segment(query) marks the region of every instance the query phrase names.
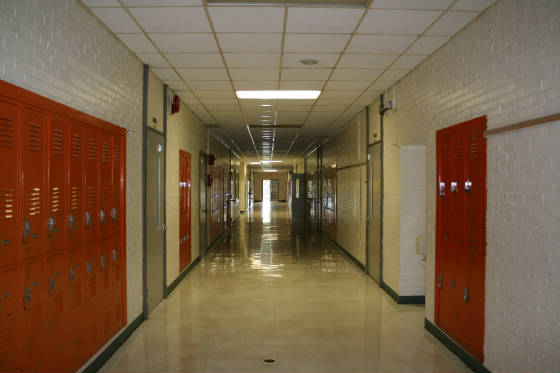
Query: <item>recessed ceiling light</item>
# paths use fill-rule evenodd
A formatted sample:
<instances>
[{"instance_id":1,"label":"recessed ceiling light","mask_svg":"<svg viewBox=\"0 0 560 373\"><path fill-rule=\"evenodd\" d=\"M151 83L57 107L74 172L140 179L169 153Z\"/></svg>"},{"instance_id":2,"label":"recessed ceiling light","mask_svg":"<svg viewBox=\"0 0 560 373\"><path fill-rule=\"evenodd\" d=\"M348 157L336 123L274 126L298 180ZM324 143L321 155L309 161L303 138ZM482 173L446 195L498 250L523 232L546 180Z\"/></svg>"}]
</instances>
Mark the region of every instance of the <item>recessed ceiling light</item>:
<instances>
[{"instance_id":1,"label":"recessed ceiling light","mask_svg":"<svg viewBox=\"0 0 560 373\"><path fill-rule=\"evenodd\" d=\"M306 65L314 65L318 64L319 61L315 59L307 58L309 59L303 59L299 61L301 64Z\"/></svg>"},{"instance_id":2,"label":"recessed ceiling light","mask_svg":"<svg viewBox=\"0 0 560 373\"><path fill-rule=\"evenodd\" d=\"M265 160L260 162L264 164L273 163L281 163L284 161L278 160L271 160L269 161Z\"/></svg>"},{"instance_id":3,"label":"recessed ceiling light","mask_svg":"<svg viewBox=\"0 0 560 373\"><path fill-rule=\"evenodd\" d=\"M277 170L275 169L266 169L262 171L266 172L277 172Z\"/></svg>"},{"instance_id":4,"label":"recessed ceiling light","mask_svg":"<svg viewBox=\"0 0 560 373\"><path fill-rule=\"evenodd\" d=\"M264 107L270 107L273 105L269 104L262 104L259 106Z\"/></svg>"},{"instance_id":5,"label":"recessed ceiling light","mask_svg":"<svg viewBox=\"0 0 560 373\"><path fill-rule=\"evenodd\" d=\"M258 162L250 162L251 165L259 165L262 163Z\"/></svg>"},{"instance_id":6,"label":"recessed ceiling light","mask_svg":"<svg viewBox=\"0 0 560 373\"><path fill-rule=\"evenodd\" d=\"M316 99L320 95L321 91L315 90L268 90L258 91L236 91L237 97L241 99Z\"/></svg>"}]
</instances>

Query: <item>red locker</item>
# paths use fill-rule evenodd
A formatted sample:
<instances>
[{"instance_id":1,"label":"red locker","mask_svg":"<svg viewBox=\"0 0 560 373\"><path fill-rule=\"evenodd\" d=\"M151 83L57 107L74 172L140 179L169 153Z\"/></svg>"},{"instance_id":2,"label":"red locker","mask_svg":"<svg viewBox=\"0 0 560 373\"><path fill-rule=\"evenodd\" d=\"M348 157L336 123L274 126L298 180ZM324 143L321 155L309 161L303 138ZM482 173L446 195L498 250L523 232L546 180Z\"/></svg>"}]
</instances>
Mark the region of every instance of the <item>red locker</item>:
<instances>
[{"instance_id":1,"label":"red locker","mask_svg":"<svg viewBox=\"0 0 560 373\"><path fill-rule=\"evenodd\" d=\"M113 188L113 137L110 133L102 131L100 135L100 143L99 166L100 171L99 184L99 194L100 198L99 207L99 213L100 239L110 239L112 232L112 225L111 210L113 206L112 200ZM106 251L110 251L109 247Z\"/></svg>"},{"instance_id":2,"label":"red locker","mask_svg":"<svg viewBox=\"0 0 560 373\"><path fill-rule=\"evenodd\" d=\"M191 216L192 212L191 201L191 155L187 152L180 150L179 153L179 205L180 209L179 214L179 246L180 266L179 270L181 271L191 262L191 252L192 246L191 241Z\"/></svg>"},{"instance_id":3,"label":"red locker","mask_svg":"<svg viewBox=\"0 0 560 373\"><path fill-rule=\"evenodd\" d=\"M111 267L112 237L100 241L100 257L99 266L100 270L99 277L99 284L98 295L99 299L100 335L101 342L104 342L109 339L112 333L112 326L113 306L112 304L114 300L113 292L114 290Z\"/></svg>"},{"instance_id":4,"label":"red locker","mask_svg":"<svg viewBox=\"0 0 560 373\"><path fill-rule=\"evenodd\" d=\"M84 152L85 159L84 163L85 179L84 183L85 189L85 210L84 215L85 239L88 244L98 239L98 188L99 175L98 162L98 142L99 144L98 131L94 128L89 126L85 126L84 131L84 143L85 147Z\"/></svg>"},{"instance_id":5,"label":"red locker","mask_svg":"<svg viewBox=\"0 0 560 373\"><path fill-rule=\"evenodd\" d=\"M23 111L22 177L23 183L22 188L23 196L23 220L21 225L22 229L23 254L24 258L31 258L42 254L44 246L44 235L46 219L44 219L45 202L44 177L44 171L46 163L46 131L45 118L44 114L24 106Z\"/></svg>"},{"instance_id":6,"label":"red locker","mask_svg":"<svg viewBox=\"0 0 560 373\"><path fill-rule=\"evenodd\" d=\"M68 159L68 177L69 181L68 192L69 190L68 203L69 211L67 219L67 225L69 246L83 249L82 243L84 232L84 224L85 204L83 203L84 195L83 187L84 177L83 168L85 163L84 138L83 131L85 126L78 122L72 121L69 125L69 133L70 149Z\"/></svg>"},{"instance_id":7,"label":"red locker","mask_svg":"<svg viewBox=\"0 0 560 373\"><path fill-rule=\"evenodd\" d=\"M70 347L69 351L71 368L74 371L80 368L87 359L89 355L86 325L88 325L87 320L87 307L86 298L87 294L86 285L86 259L85 250L80 246L75 246L69 250L69 306L68 323L71 329L69 335L69 343Z\"/></svg>"},{"instance_id":8,"label":"red locker","mask_svg":"<svg viewBox=\"0 0 560 373\"><path fill-rule=\"evenodd\" d=\"M19 213L18 198L18 163L17 148L18 138L17 133L18 109L17 104L8 101L0 100L0 170L2 170L2 177L0 177L0 268L15 264L18 256L19 247L18 243L21 241L17 214Z\"/></svg>"},{"instance_id":9,"label":"red locker","mask_svg":"<svg viewBox=\"0 0 560 373\"><path fill-rule=\"evenodd\" d=\"M24 328L23 332L24 338L24 351L23 370L27 372L39 372L44 371L45 350L46 298L46 292L47 288L44 264L44 260L41 258L23 264L23 308Z\"/></svg>"},{"instance_id":10,"label":"red locker","mask_svg":"<svg viewBox=\"0 0 560 373\"><path fill-rule=\"evenodd\" d=\"M0 272L0 329L2 332L0 334L0 371L16 371L21 369L21 359L22 335L21 302L18 269L10 269Z\"/></svg>"},{"instance_id":11,"label":"red locker","mask_svg":"<svg viewBox=\"0 0 560 373\"><path fill-rule=\"evenodd\" d=\"M89 356L98 350L102 343L102 312L104 307L101 288L101 282L102 278L101 274L99 244L97 241L92 243L87 243L86 250L86 278L85 299L88 317L86 327L84 332L87 335Z\"/></svg>"},{"instance_id":12,"label":"red locker","mask_svg":"<svg viewBox=\"0 0 560 373\"><path fill-rule=\"evenodd\" d=\"M114 135L113 150L113 188L112 203L113 205L111 211L112 227L113 233L122 231L123 206L124 184L124 178L122 162L124 157L123 150L124 150L123 137L116 134Z\"/></svg>"},{"instance_id":13,"label":"red locker","mask_svg":"<svg viewBox=\"0 0 560 373\"><path fill-rule=\"evenodd\" d=\"M50 372L68 372L72 370L69 350L75 346L69 345L69 334L73 329L67 318L70 310L69 283L68 269L69 265L68 257L65 252L56 254L52 255L47 258L47 283L48 289L47 293L46 332L46 339L48 342L45 346L45 361L44 370Z\"/></svg>"},{"instance_id":14,"label":"red locker","mask_svg":"<svg viewBox=\"0 0 560 373\"><path fill-rule=\"evenodd\" d=\"M67 145L67 125L66 120L54 116L50 116L49 120L48 159L48 199L47 222L47 251L52 252L65 249L66 243L66 223L67 169L66 165Z\"/></svg>"},{"instance_id":15,"label":"red locker","mask_svg":"<svg viewBox=\"0 0 560 373\"><path fill-rule=\"evenodd\" d=\"M113 333L114 333L121 329L125 324L126 316L125 316L123 307L125 294L123 274L124 274L124 253L122 236L118 233L114 235L112 240L113 248L111 255L111 266L113 286L112 319L112 323Z\"/></svg>"}]
</instances>

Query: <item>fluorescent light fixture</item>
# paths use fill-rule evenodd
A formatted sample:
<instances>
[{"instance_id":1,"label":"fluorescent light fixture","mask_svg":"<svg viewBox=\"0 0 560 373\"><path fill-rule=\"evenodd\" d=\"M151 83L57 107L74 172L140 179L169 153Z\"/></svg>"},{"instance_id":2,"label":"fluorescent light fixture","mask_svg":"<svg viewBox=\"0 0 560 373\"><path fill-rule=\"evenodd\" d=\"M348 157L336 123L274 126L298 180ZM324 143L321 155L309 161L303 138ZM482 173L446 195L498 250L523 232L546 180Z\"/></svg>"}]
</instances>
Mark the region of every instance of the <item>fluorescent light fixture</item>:
<instances>
[{"instance_id":1,"label":"fluorescent light fixture","mask_svg":"<svg viewBox=\"0 0 560 373\"><path fill-rule=\"evenodd\" d=\"M241 91L237 90L236 93L238 98L243 99L316 99L320 95L321 91L315 90L267 90L259 91L255 90L247 91Z\"/></svg>"},{"instance_id":2,"label":"fluorescent light fixture","mask_svg":"<svg viewBox=\"0 0 560 373\"><path fill-rule=\"evenodd\" d=\"M273 105L269 104L263 104L259 106L263 107L270 107Z\"/></svg>"},{"instance_id":3,"label":"fluorescent light fixture","mask_svg":"<svg viewBox=\"0 0 560 373\"><path fill-rule=\"evenodd\" d=\"M277 172L277 170L275 169L267 169L263 170L263 172Z\"/></svg>"},{"instance_id":4,"label":"fluorescent light fixture","mask_svg":"<svg viewBox=\"0 0 560 373\"><path fill-rule=\"evenodd\" d=\"M258 162L250 162L251 165L259 165L262 163Z\"/></svg>"},{"instance_id":5,"label":"fluorescent light fixture","mask_svg":"<svg viewBox=\"0 0 560 373\"><path fill-rule=\"evenodd\" d=\"M264 164L273 163L281 163L284 161L278 160L273 160L267 161L269 160L265 160L260 162Z\"/></svg>"}]
</instances>

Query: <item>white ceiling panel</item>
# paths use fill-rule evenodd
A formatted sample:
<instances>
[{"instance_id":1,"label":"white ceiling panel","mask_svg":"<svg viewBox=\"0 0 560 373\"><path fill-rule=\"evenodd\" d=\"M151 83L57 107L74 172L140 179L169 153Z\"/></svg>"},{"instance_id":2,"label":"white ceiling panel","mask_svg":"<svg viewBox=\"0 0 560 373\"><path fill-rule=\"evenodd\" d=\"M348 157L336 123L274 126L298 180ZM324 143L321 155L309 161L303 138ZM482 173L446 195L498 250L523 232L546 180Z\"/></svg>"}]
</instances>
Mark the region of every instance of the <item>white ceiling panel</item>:
<instances>
[{"instance_id":1,"label":"white ceiling panel","mask_svg":"<svg viewBox=\"0 0 560 373\"><path fill-rule=\"evenodd\" d=\"M279 108L283 111L295 112L308 111L312 108L312 105L289 105L285 104L287 105L280 105Z\"/></svg>"},{"instance_id":2,"label":"white ceiling panel","mask_svg":"<svg viewBox=\"0 0 560 373\"><path fill-rule=\"evenodd\" d=\"M321 90L324 84L324 81L293 81L285 80L280 83L280 89L291 90Z\"/></svg>"},{"instance_id":3,"label":"white ceiling panel","mask_svg":"<svg viewBox=\"0 0 560 373\"><path fill-rule=\"evenodd\" d=\"M425 56L409 55L403 55L390 67L397 69L410 69L414 67L424 60L426 58Z\"/></svg>"},{"instance_id":4,"label":"white ceiling panel","mask_svg":"<svg viewBox=\"0 0 560 373\"><path fill-rule=\"evenodd\" d=\"M362 54L344 54L338 66L342 68L386 68L399 56L395 55L384 55Z\"/></svg>"},{"instance_id":5,"label":"white ceiling panel","mask_svg":"<svg viewBox=\"0 0 560 373\"><path fill-rule=\"evenodd\" d=\"M152 68L152 70L160 79L165 80L180 80L180 77L176 74L174 70L170 68Z\"/></svg>"},{"instance_id":6,"label":"white ceiling panel","mask_svg":"<svg viewBox=\"0 0 560 373\"><path fill-rule=\"evenodd\" d=\"M347 105L334 105L330 106L315 106L313 109L314 112L340 112L344 111L347 107Z\"/></svg>"},{"instance_id":7,"label":"white ceiling panel","mask_svg":"<svg viewBox=\"0 0 560 373\"><path fill-rule=\"evenodd\" d=\"M170 67L163 57L160 53L137 53L138 58L144 62L146 64L153 68L164 67Z\"/></svg>"},{"instance_id":8,"label":"white ceiling panel","mask_svg":"<svg viewBox=\"0 0 560 373\"><path fill-rule=\"evenodd\" d=\"M174 32L178 33L185 32L212 32L208 23L206 15L202 7L147 7L145 8L128 8L131 13L147 33L166 32Z\"/></svg>"},{"instance_id":9,"label":"white ceiling panel","mask_svg":"<svg viewBox=\"0 0 560 373\"><path fill-rule=\"evenodd\" d=\"M157 50L147 37L143 34L118 34L119 39L132 51L136 53L157 53Z\"/></svg>"},{"instance_id":10,"label":"white ceiling panel","mask_svg":"<svg viewBox=\"0 0 560 373\"><path fill-rule=\"evenodd\" d=\"M306 65L301 64L300 61L304 59L314 59L318 61L318 63L307 68L311 69L322 68L328 68L334 66L340 54L326 54L294 53L285 53L283 59L283 67L306 68Z\"/></svg>"},{"instance_id":11,"label":"white ceiling panel","mask_svg":"<svg viewBox=\"0 0 560 373\"><path fill-rule=\"evenodd\" d=\"M347 98L319 98L316 103L315 105L318 106L334 106L347 105L351 104L354 99L355 98L349 97L345 97Z\"/></svg>"},{"instance_id":12,"label":"white ceiling panel","mask_svg":"<svg viewBox=\"0 0 560 373\"><path fill-rule=\"evenodd\" d=\"M121 7L117 0L82 0L83 4L91 8L96 7Z\"/></svg>"},{"instance_id":13,"label":"white ceiling panel","mask_svg":"<svg viewBox=\"0 0 560 373\"><path fill-rule=\"evenodd\" d=\"M336 90L362 90L366 88L372 82L368 80L359 81L356 80L352 81L328 81L326 88L327 91Z\"/></svg>"},{"instance_id":14,"label":"white ceiling panel","mask_svg":"<svg viewBox=\"0 0 560 373\"><path fill-rule=\"evenodd\" d=\"M458 32L464 27L480 13L476 12L448 12L425 34L428 36L451 36Z\"/></svg>"},{"instance_id":15,"label":"white ceiling panel","mask_svg":"<svg viewBox=\"0 0 560 373\"><path fill-rule=\"evenodd\" d=\"M224 57L229 68L251 68L268 67L266 68L275 67L279 67L280 61L280 53L224 53Z\"/></svg>"},{"instance_id":16,"label":"white ceiling panel","mask_svg":"<svg viewBox=\"0 0 560 373\"><path fill-rule=\"evenodd\" d=\"M368 91L384 91L389 88L395 83L391 81L380 81L382 80L375 82L369 89Z\"/></svg>"},{"instance_id":17,"label":"white ceiling panel","mask_svg":"<svg viewBox=\"0 0 560 373\"><path fill-rule=\"evenodd\" d=\"M157 1L151 0L122 0L122 3L127 7L153 6L201 6L202 4L200 0L155 0Z\"/></svg>"},{"instance_id":18,"label":"white ceiling panel","mask_svg":"<svg viewBox=\"0 0 560 373\"><path fill-rule=\"evenodd\" d=\"M241 80L274 80L278 79L279 71L278 69L230 69L231 78L236 81Z\"/></svg>"},{"instance_id":19,"label":"white ceiling panel","mask_svg":"<svg viewBox=\"0 0 560 373\"><path fill-rule=\"evenodd\" d=\"M363 81L361 80L371 81L377 78L383 71L383 69L344 69L336 68L330 80L350 80Z\"/></svg>"},{"instance_id":20,"label":"white ceiling panel","mask_svg":"<svg viewBox=\"0 0 560 373\"><path fill-rule=\"evenodd\" d=\"M278 89L278 81L234 81L235 88L238 90L273 90Z\"/></svg>"},{"instance_id":21,"label":"white ceiling panel","mask_svg":"<svg viewBox=\"0 0 560 373\"><path fill-rule=\"evenodd\" d=\"M360 9L336 8L326 8L316 7L312 8L298 7L290 7L288 11L287 27L286 30L289 33L344 33L348 34L353 32L364 10Z\"/></svg>"},{"instance_id":22,"label":"white ceiling panel","mask_svg":"<svg viewBox=\"0 0 560 373\"><path fill-rule=\"evenodd\" d=\"M171 64L178 68L182 67L213 68L223 68L224 66L220 54L216 53L166 53L165 55Z\"/></svg>"},{"instance_id":23,"label":"white ceiling panel","mask_svg":"<svg viewBox=\"0 0 560 373\"><path fill-rule=\"evenodd\" d=\"M169 87L170 88L174 90L186 90L188 89L184 82L182 81L165 81L165 85L166 83Z\"/></svg>"},{"instance_id":24,"label":"white ceiling panel","mask_svg":"<svg viewBox=\"0 0 560 373\"><path fill-rule=\"evenodd\" d=\"M200 98L200 101L205 105L237 105L237 101L235 99L231 99L211 98Z\"/></svg>"},{"instance_id":25,"label":"white ceiling panel","mask_svg":"<svg viewBox=\"0 0 560 373\"><path fill-rule=\"evenodd\" d=\"M392 82L397 81L403 77L409 70L407 69L397 69L392 67L386 71L379 79L381 80L379 81L390 81Z\"/></svg>"},{"instance_id":26,"label":"white ceiling panel","mask_svg":"<svg viewBox=\"0 0 560 373\"><path fill-rule=\"evenodd\" d=\"M341 53L351 35L346 34L285 34L284 50L285 52L326 53Z\"/></svg>"},{"instance_id":27,"label":"white ceiling panel","mask_svg":"<svg viewBox=\"0 0 560 373\"><path fill-rule=\"evenodd\" d=\"M222 91L227 90L231 90L232 88L230 81L229 80L227 81L188 81L189 86L193 89L196 90L220 90Z\"/></svg>"},{"instance_id":28,"label":"white ceiling panel","mask_svg":"<svg viewBox=\"0 0 560 373\"><path fill-rule=\"evenodd\" d=\"M356 35L352 40L347 50L347 53L363 53L386 54L400 54L418 37L414 36L379 35Z\"/></svg>"},{"instance_id":29,"label":"white ceiling panel","mask_svg":"<svg viewBox=\"0 0 560 373\"><path fill-rule=\"evenodd\" d=\"M370 10L364 19L357 33L364 34L395 35L418 35L424 32L429 25L432 24L441 13L440 11L422 11L400 10L377 9Z\"/></svg>"},{"instance_id":30,"label":"white ceiling panel","mask_svg":"<svg viewBox=\"0 0 560 373\"><path fill-rule=\"evenodd\" d=\"M406 53L409 54L424 55L428 55L432 53L442 45L449 40L449 37L434 37L424 36L419 38Z\"/></svg>"},{"instance_id":31,"label":"white ceiling panel","mask_svg":"<svg viewBox=\"0 0 560 373\"><path fill-rule=\"evenodd\" d=\"M248 52L271 53L280 53L281 50L282 34L278 33L220 33L217 34L221 47L224 52Z\"/></svg>"},{"instance_id":32,"label":"white ceiling panel","mask_svg":"<svg viewBox=\"0 0 560 373\"><path fill-rule=\"evenodd\" d=\"M452 10L457 10L478 11L482 11L486 9L496 1L497 0L459 0L452 8Z\"/></svg>"},{"instance_id":33,"label":"white ceiling panel","mask_svg":"<svg viewBox=\"0 0 560 373\"><path fill-rule=\"evenodd\" d=\"M91 11L114 33L141 33L141 30L123 8L92 8Z\"/></svg>"},{"instance_id":34,"label":"white ceiling panel","mask_svg":"<svg viewBox=\"0 0 560 373\"><path fill-rule=\"evenodd\" d=\"M414 9L443 10L448 8L454 0L374 0L371 6L373 8L400 9ZM473 1L471 0L465 0L468 1Z\"/></svg>"},{"instance_id":35,"label":"white ceiling panel","mask_svg":"<svg viewBox=\"0 0 560 373\"><path fill-rule=\"evenodd\" d=\"M212 52L217 53L218 49L214 37L212 33L169 33L159 34L149 34L150 37L157 46L162 52Z\"/></svg>"},{"instance_id":36,"label":"white ceiling panel","mask_svg":"<svg viewBox=\"0 0 560 373\"><path fill-rule=\"evenodd\" d=\"M331 72L331 69L282 69L282 80L326 80Z\"/></svg>"},{"instance_id":37,"label":"white ceiling panel","mask_svg":"<svg viewBox=\"0 0 560 373\"><path fill-rule=\"evenodd\" d=\"M222 68L223 69L195 69L179 68L178 71L181 76L186 80L228 80L229 78L226 70Z\"/></svg>"},{"instance_id":38,"label":"white ceiling panel","mask_svg":"<svg viewBox=\"0 0 560 373\"><path fill-rule=\"evenodd\" d=\"M221 98L234 99L236 98L235 93L231 90L226 91L208 90L210 91L204 90L200 90L196 89L194 93L201 99L206 98Z\"/></svg>"},{"instance_id":39,"label":"white ceiling panel","mask_svg":"<svg viewBox=\"0 0 560 373\"><path fill-rule=\"evenodd\" d=\"M173 94L177 94L183 102L188 103L186 102L193 101L198 101L192 93L188 90L173 90Z\"/></svg>"},{"instance_id":40,"label":"white ceiling panel","mask_svg":"<svg viewBox=\"0 0 560 373\"><path fill-rule=\"evenodd\" d=\"M347 98L351 98L353 99L358 97L362 92L362 90L340 90L336 91L323 91L320 96L319 100L324 99L330 99Z\"/></svg>"},{"instance_id":41,"label":"white ceiling panel","mask_svg":"<svg viewBox=\"0 0 560 373\"><path fill-rule=\"evenodd\" d=\"M225 6L210 6L208 9L216 32L282 32L284 16L284 8L280 7Z\"/></svg>"}]
</instances>

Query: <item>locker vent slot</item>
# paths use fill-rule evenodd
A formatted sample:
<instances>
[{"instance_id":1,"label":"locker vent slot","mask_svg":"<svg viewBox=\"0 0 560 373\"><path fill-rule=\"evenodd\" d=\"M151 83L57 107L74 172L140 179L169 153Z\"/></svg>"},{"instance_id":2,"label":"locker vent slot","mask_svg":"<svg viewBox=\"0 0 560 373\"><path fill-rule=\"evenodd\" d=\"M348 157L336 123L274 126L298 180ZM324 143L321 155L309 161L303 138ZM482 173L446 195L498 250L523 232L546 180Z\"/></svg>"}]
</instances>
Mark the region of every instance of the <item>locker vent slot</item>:
<instances>
[{"instance_id":1,"label":"locker vent slot","mask_svg":"<svg viewBox=\"0 0 560 373\"><path fill-rule=\"evenodd\" d=\"M119 145L114 145L114 163L116 164L120 164L121 158L121 150Z\"/></svg>"},{"instance_id":2,"label":"locker vent slot","mask_svg":"<svg viewBox=\"0 0 560 373\"><path fill-rule=\"evenodd\" d=\"M96 187L94 186L89 186L87 189L87 209L92 211L95 209L96 201Z\"/></svg>"},{"instance_id":3,"label":"locker vent slot","mask_svg":"<svg viewBox=\"0 0 560 373\"><path fill-rule=\"evenodd\" d=\"M444 161L449 161L450 159L450 148L448 143L445 143L443 146L442 157Z\"/></svg>"},{"instance_id":4,"label":"locker vent slot","mask_svg":"<svg viewBox=\"0 0 560 373\"><path fill-rule=\"evenodd\" d=\"M14 193L12 189L0 189L0 219L10 219L14 217Z\"/></svg>"},{"instance_id":5,"label":"locker vent slot","mask_svg":"<svg viewBox=\"0 0 560 373\"><path fill-rule=\"evenodd\" d=\"M28 145L28 150L34 152L40 152L41 150L41 127L39 124L33 123L29 123L27 127L28 132L27 135L27 141L28 139L27 147Z\"/></svg>"},{"instance_id":6,"label":"locker vent slot","mask_svg":"<svg viewBox=\"0 0 560 373\"><path fill-rule=\"evenodd\" d=\"M27 202L28 200L28 214L31 216L37 215L41 213L41 192L40 188L34 187L33 188L29 188L27 195L28 195Z\"/></svg>"},{"instance_id":7,"label":"locker vent slot","mask_svg":"<svg viewBox=\"0 0 560 373\"><path fill-rule=\"evenodd\" d=\"M72 136L71 154L73 158L80 158L81 156L81 136L78 134L74 133Z\"/></svg>"},{"instance_id":8,"label":"locker vent slot","mask_svg":"<svg viewBox=\"0 0 560 373\"><path fill-rule=\"evenodd\" d=\"M113 206L117 207L118 206L120 205L120 188L119 186L115 186L113 189Z\"/></svg>"},{"instance_id":9,"label":"locker vent slot","mask_svg":"<svg viewBox=\"0 0 560 373\"><path fill-rule=\"evenodd\" d=\"M96 158L96 147L97 143L95 138L90 137L89 139L88 137L88 159L91 160L95 160Z\"/></svg>"},{"instance_id":10,"label":"locker vent slot","mask_svg":"<svg viewBox=\"0 0 560 373\"><path fill-rule=\"evenodd\" d=\"M80 197L81 193L80 192L80 188L76 186L73 186L71 190L71 211L75 211L80 209L80 202L81 198Z\"/></svg>"},{"instance_id":11,"label":"locker vent slot","mask_svg":"<svg viewBox=\"0 0 560 373\"><path fill-rule=\"evenodd\" d=\"M103 186L101 189L101 205L103 208L108 210L110 207L110 203L109 205L110 199L110 188L106 186Z\"/></svg>"},{"instance_id":12,"label":"locker vent slot","mask_svg":"<svg viewBox=\"0 0 560 373\"><path fill-rule=\"evenodd\" d=\"M470 158L475 158L480 156L480 142L476 141L475 142L471 142L468 147L468 154ZM476 137L474 137L474 140L476 140Z\"/></svg>"},{"instance_id":13,"label":"locker vent slot","mask_svg":"<svg viewBox=\"0 0 560 373\"><path fill-rule=\"evenodd\" d=\"M53 129L52 140L52 153L56 155L62 154L64 149L64 135L62 130L58 128Z\"/></svg>"},{"instance_id":14,"label":"locker vent slot","mask_svg":"<svg viewBox=\"0 0 560 373\"><path fill-rule=\"evenodd\" d=\"M102 162L106 163L109 162L110 158L110 146L108 143L104 142L102 144L102 156L101 158Z\"/></svg>"},{"instance_id":15,"label":"locker vent slot","mask_svg":"<svg viewBox=\"0 0 560 373\"><path fill-rule=\"evenodd\" d=\"M51 213L56 214L54 213L60 212L61 208L62 200L63 197L61 188L57 187L52 187L51 190L51 204L50 209Z\"/></svg>"},{"instance_id":16,"label":"locker vent slot","mask_svg":"<svg viewBox=\"0 0 560 373\"><path fill-rule=\"evenodd\" d=\"M455 160L462 160L463 158L463 147L462 140L458 139L457 138L456 143L454 149L455 156Z\"/></svg>"},{"instance_id":17,"label":"locker vent slot","mask_svg":"<svg viewBox=\"0 0 560 373\"><path fill-rule=\"evenodd\" d=\"M15 147L15 142L16 131L13 119L5 118L0 118L0 148L10 149Z\"/></svg>"}]
</instances>

